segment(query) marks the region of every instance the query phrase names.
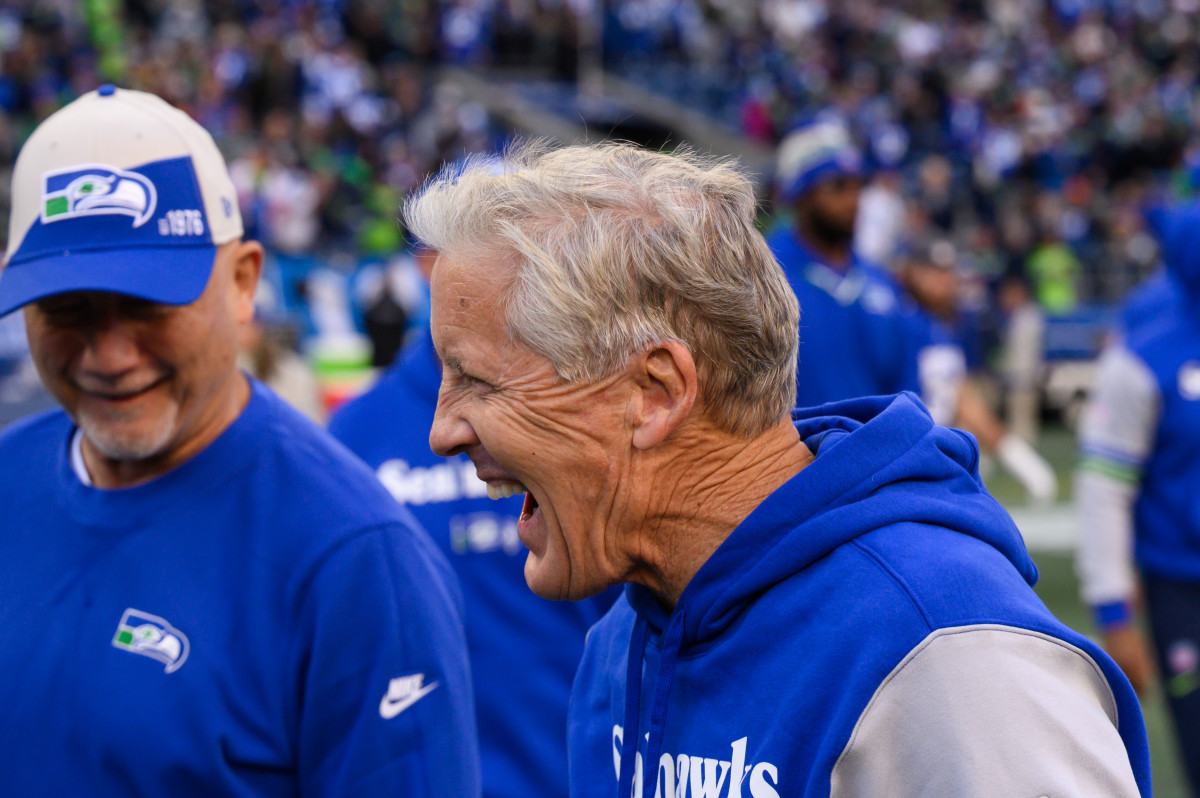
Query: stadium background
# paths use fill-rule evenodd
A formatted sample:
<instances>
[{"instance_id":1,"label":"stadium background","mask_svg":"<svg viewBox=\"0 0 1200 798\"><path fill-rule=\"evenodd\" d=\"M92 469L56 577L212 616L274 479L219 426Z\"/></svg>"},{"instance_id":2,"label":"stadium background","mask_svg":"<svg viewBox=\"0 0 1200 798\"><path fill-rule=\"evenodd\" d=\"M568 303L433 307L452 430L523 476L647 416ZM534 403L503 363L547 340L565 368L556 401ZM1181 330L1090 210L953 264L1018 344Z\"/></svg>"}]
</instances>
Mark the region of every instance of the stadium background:
<instances>
[{"instance_id":1,"label":"stadium background","mask_svg":"<svg viewBox=\"0 0 1200 798\"><path fill-rule=\"evenodd\" d=\"M182 107L212 131L230 163L249 233L270 251L260 315L316 369L327 401L336 402L369 380L372 349L366 322L381 306L412 328L424 323L428 303L396 216L402 197L441 164L472 152L494 151L515 135L540 135L568 141L614 136L661 148L687 142L703 151L736 155L760 180L764 226L778 220L769 189L774 146L789 130L832 110L850 125L885 193L880 225L898 233L878 245L885 260L897 256L905 236L942 237L957 244L962 333L974 371L1000 395L1005 323L994 289L1005 277L1026 280L1045 319L1044 425L1037 446L1059 472L1060 501L1050 507L1028 507L1017 484L997 470L988 485L1015 516L1043 573L1038 591L1063 621L1087 633L1091 624L1077 597L1070 555L1075 534L1069 502L1075 446L1069 425L1115 303L1157 267L1158 251L1142 213L1152 200L1190 197L1200 179L1200 0L925 0L887 4L870 0L279 0L10 0L0 8L0 214L7 218L10 169L24 137L49 113L103 82L152 91ZM0 425L46 404L29 371L18 315L0 322ZM1145 700L1157 796L1183 796L1160 695Z\"/></svg>"}]
</instances>

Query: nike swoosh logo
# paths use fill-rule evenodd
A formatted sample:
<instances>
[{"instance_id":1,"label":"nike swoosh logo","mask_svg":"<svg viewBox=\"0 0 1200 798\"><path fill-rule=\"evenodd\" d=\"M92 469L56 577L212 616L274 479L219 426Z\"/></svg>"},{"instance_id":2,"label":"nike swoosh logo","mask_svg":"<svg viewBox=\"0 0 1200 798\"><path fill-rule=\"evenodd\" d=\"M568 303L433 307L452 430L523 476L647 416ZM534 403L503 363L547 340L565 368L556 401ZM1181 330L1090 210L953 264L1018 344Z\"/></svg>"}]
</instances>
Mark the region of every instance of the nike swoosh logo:
<instances>
[{"instance_id":1,"label":"nike swoosh logo","mask_svg":"<svg viewBox=\"0 0 1200 798\"><path fill-rule=\"evenodd\" d=\"M379 710L381 717L387 720L395 717L413 705L434 689L439 686L439 682L433 682L412 693L392 701L386 693L380 703Z\"/></svg>"}]
</instances>

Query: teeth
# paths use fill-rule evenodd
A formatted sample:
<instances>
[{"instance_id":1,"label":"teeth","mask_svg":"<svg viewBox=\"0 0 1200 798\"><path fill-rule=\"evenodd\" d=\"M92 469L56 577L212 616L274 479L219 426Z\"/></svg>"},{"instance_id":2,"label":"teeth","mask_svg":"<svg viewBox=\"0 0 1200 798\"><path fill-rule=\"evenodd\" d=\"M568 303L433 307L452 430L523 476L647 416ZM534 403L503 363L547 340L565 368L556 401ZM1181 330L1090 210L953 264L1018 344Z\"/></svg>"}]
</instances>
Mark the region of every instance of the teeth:
<instances>
[{"instance_id":1,"label":"teeth","mask_svg":"<svg viewBox=\"0 0 1200 798\"><path fill-rule=\"evenodd\" d=\"M495 500L499 500L508 498L526 491L525 486L518 482L509 482L493 483L489 482L487 485L487 493L490 499Z\"/></svg>"}]
</instances>

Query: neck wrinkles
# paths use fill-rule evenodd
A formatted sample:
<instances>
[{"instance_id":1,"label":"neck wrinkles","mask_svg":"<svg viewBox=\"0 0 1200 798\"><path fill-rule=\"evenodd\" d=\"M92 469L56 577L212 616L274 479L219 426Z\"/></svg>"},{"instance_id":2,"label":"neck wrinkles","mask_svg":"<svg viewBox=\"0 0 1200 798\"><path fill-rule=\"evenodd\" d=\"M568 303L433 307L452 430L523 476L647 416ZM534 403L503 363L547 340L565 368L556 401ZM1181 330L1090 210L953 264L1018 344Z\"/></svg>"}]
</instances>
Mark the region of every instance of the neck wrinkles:
<instances>
[{"instance_id":1,"label":"neck wrinkles","mask_svg":"<svg viewBox=\"0 0 1200 798\"><path fill-rule=\"evenodd\" d=\"M655 457L649 458L633 479L645 507L641 523L633 526L631 546L633 565L626 579L642 585L653 591L666 609L673 609L693 576L733 531L768 496L808 465L814 458L790 422L784 422L750 441L707 429L683 435Z\"/></svg>"}]
</instances>

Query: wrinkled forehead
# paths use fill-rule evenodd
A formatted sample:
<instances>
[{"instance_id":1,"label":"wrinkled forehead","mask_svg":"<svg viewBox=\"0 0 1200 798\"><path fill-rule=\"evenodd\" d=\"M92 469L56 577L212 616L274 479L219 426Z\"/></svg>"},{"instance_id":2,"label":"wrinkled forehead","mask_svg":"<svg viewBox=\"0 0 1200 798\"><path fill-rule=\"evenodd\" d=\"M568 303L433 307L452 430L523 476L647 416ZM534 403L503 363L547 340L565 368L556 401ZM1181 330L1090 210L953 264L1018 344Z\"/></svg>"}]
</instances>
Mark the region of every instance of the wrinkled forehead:
<instances>
[{"instance_id":1,"label":"wrinkled forehead","mask_svg":"<svg viewBox=\"0 0 1200 798\"><path fill-rule=\"evenodd\" d=\"M503 304L515 278L515 269L510 260L494 253L464 252L439 252L431 276L431 325L435 346L444 357L443 347L476 337L508 336L504 326Z\"/></svg>"},{"instance_id":2,"label":"wrinkled forehead","mask_svg":"<svg viewBox=\"0 0 1200 798\"><path fill-rule=\"evenodd\" d=\"M492 308L500 305L511 288L516 275L510 259L486 252L463 251L438 253L432 270L431 283L431 300L445 311L453 309L465 312L477 312L482 308Z\"/></svg>"}]
</instances>

